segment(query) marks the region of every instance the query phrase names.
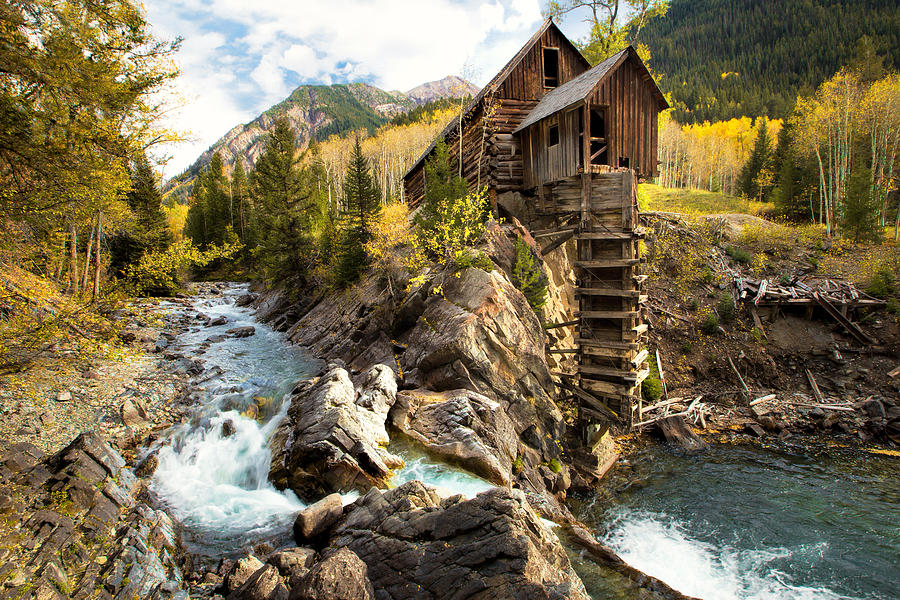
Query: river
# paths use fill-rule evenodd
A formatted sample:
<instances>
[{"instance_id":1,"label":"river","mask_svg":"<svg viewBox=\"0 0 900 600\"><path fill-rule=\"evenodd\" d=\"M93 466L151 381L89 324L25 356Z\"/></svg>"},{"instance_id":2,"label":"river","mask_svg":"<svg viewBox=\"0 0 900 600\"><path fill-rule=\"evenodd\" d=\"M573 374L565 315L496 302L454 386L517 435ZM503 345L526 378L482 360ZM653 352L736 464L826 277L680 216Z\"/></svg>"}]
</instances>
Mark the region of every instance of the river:
<instances>
[{"instance_id":1,"label":"river","mask_svg":"<svg viewBox=\"0 0 900 600\"><path fill-rule=\"evenodd\" d=\"M681 592L707 599L768 599L897 598L897 566L900 552L897 510L900 499L900 460L850 452L815 456L763 448L716 446L696 456L654 446L635 458L631 469L618 469L620 490L573 501L575 513L632 565L667 582ZM263 541L275 547L291 543L291 525L297 512L305 506L293 493L276 490L267 480L271 456L267 441L287 411L287 398L293 384L316 373L322 364L285 341L282 335L254 319L252 310L235 306L234 300L246 291L246 286L229 286L223 296L197 298L192 308L213 317L226 317L226 325L195 327L179 336L175 344L184 354L204 359L206 368L222 370L204 383L197 411L191 421L175 426L157 446L159 462L150 489L181 525L188 550L211 559L225 555L235 556ZM414 478L470 497L490 487L488 482L433 460L410 444L392 441L390 449L407 461L394 479L395 485ZM580 560L576 551L569 552L589 591L597 598L634 597L625 586L607 581L608 574ZM254 336L207 342L209 338L241 325L257 328ZM171 311L185 310L172 303Z\"/></svg>"}]
</instances>

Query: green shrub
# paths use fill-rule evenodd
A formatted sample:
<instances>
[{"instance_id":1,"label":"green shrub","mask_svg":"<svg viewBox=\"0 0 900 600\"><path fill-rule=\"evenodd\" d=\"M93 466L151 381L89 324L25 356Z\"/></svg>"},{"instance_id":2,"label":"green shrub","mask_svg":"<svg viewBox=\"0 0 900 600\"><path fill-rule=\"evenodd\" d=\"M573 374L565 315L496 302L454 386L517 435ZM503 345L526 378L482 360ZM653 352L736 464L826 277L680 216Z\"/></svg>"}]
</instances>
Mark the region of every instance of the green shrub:
<instances>
[{"instance_id":1,"label":"green shrub","mask_svg":"<svg viewBox=\"0 0 900 600\"><path fill-rule=\"evenodd\" d=\"M490 273L495 267L493 263L486 253L482 251L472 252L464 250L457 253L454 259L454 264L456 271L462 271L469 268L478 268Z\"/></svg>"},{"instance_id":2,"label":"green shrub","mask_svg":"<svg viewBox=\"0 0 900 600\"><path fill-rule=\"evenodd\" d=\"M689 310L692 312L696 312L699 308L700 304L699 300L695 297L689 301L688 306Z\"/></svg>"},{"instance_id":3,"label":"green shrub","mask_svg":"<svg viewBox=\"0 0 900 600\"><path fill-rule=\"evenodd\" d=\"M745 264L749 264L752 259L752 255L747 251L730 245L726 247L726 253L730 258L736 262Z\"/></svg>"},{"instance_id":4,"label":"green shrub","mask_svg":"<svg viewBox=\"0 0 900 600\"><path fill-rule=\"evenodd\" d=\"M757 327L755 326L750 329L750 337L755 343L765 345L766 341L762 331Z\"/></svg>"},{"instance_id":5,"label":"green shrub","mask_svg":"<svg viewBox=\"0 0 900 600\"><path fill-rule=\"evenodd\" d=\"M893 274L888 268L883 267L874 273L871 281L866 289L866 293L877 298L884 299L896 293L895 278Z\"/></svg>"},{"instance_id":6,"label":"green shrub","mask_svg":"<svg viewBox=\"0 0 900 600\"><path fill-rule=\"evenodd\" d=\"M683 354L687 354L691 352L692 350L692 343L689 341L683 341L680 348Z\"/></svg>"},{"instance_id":7,"label":"green shrub","mask_svg":"<svg viewBox=\"0 0 900 600\"><path fill-rule=\"evenodd\" d=\"M900 301L894 298L890 298L887 302L886 309L889 314L900 317Z\"/></svg>"},{"instance_id":8,"label":"green shrub","mask_svg":"<svg viewBox=\"0 0 900 600\"><path fill-rule=\"evenodd\" d=\"M662 386L658 370L653 360L649 361L650 367L650 373L646 379L642 382L641 392L643 400L650 402L658 401L662 396Z\"/></svg>"},{"instance_id":9,"label":"green shrub","mask_svg":"<svg viewBox=\"0 0 900 600\"><path fill-rule=\"evenodd\" d=\"M733 297L730 293L724 293L720 295L717 308L719 316L722 321L727 323L732 321L734 318L736 313L736 309Z\"/></svg>"},{"instance_id":10,"label":"green shrub","mask_svg":"<svg viewBox=\"0 0 900 600\"><path fill-rule=\"evenodd\" d=\"M521 454L518 454L512 465L513 474L517 474L521 473L524 468L524 463Z\"/></svg>"},{"instance_id":11,"label":"green shrub","mask_svg":"<svg viewBox=\"0 0 900 600\"><path fill-rule=\"evenodd\" d=\"M711 268L707 265L703 267L700 273L700 280L704 283L711 284L715 279L715 275Z\"/></svg>"},{"instance_id":12,"label":"green shrub","mask_svg":"<svg viewBox=\"0 0 900 600\"><path fill-rule=\"evenodd\" d=\"M540 261L532 250L521 237L517 237L515 243L515 250L516 256L512 274L512 282L525 296L532 308L536 311L543 307L548 300L547 295L548 281L541 267Z\"/></svg>"},{"instance_id":13,"label":"green shrub","mask_svg":"<svg viewBox=\"0 0 900 600\"><path fill-rule=\"evenodd\" d=\"M548 465L551 471L555 473L560 473L562 469L562 465L558 459L555 458L550 461Z\"/></svg>"},{"instance_id":14,"label":"green shrub","mask_svg":"<svg viewBox=\"0 0 900 600\"><path fill-rule=\"evenodd\" d=\"M701 328L703 332L709 334L713 334L717 333L720 325L718 317L714 313L709 313L701 322Z\"/></svg>"}]
</instances>

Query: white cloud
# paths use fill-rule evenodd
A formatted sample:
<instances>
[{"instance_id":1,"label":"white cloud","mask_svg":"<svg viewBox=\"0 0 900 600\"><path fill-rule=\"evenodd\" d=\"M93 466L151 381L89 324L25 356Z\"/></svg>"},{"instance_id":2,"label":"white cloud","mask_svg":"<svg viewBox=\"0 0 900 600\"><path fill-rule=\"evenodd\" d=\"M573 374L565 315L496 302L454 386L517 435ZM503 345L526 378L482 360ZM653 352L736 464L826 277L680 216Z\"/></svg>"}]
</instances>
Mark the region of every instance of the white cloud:
<instances>
[{"instance_id":1,"label":"white cloud","mask_svg":"<svg viewBox=\"0 0 900 600\"><path fill-rule=\"evenodd\" d=\"M235 124L245 122L281 99L300 83L365 80L386 89L407 90L424 82L459 73L467 61L478 75L474 83L484 85L541 23L540 0L311 0L288 2L277 0L148 0L146 6L151 24L164 37L184 36L185 41L179 59L183 72L180 83L192 104L179 113L176 123L195 132L198 141L176 150L166 174L174 175Z\"/></svg>"}]
</instances>

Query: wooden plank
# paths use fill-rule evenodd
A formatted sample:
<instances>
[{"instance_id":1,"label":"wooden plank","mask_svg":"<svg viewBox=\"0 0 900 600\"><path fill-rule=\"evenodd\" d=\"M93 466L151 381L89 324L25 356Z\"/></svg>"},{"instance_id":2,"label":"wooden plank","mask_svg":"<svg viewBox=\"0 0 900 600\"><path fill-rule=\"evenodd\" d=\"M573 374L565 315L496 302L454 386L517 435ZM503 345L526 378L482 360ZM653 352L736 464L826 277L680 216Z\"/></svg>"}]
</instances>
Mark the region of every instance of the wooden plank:
<instances>
[{"instance_id":1,"label":"wooden plank","mask_svg":"<svg viewBox=\"0 0 900 600\"><path fill-rule=\"evenodd\" d=\"M605 381L582 378L582 387L587 389L589 391L619 396L629 396L633 393L634 387L632 386L626 386Z\"/></svg>"},{"instance_id":2,"label":"wooden plank","mask_svg":"<svg viewBox=\"0 0 900 600\"><path fill-rule=\"evenodd\" d=\"M575 340L576 342L583 346L595 346L614 349L633 350L638 349L638 344L633 342L609 341L598 340L591 338L585 338L580 337Z\"/></svg>"},{"instance_id":3,"label":"wooden plank","mask_svg":"<svg viewBox=\"0 0 900 600\"><path fill-rule=\"evenodd\" d=\"M581 350L578 348L564 348L560 349L553 349L547 350L547 354L572 354L577 353Z\"/></svg>"},{"instance_id":4,"label":"wooden plank","mask_svg":"<svg viewBox=\"0 0 900 600\"><path fill-rule=\"evenodd\" d=\"M894 369L888 373L888 377L894 378L898 376L900 376L900 366L899 366Z\"/></svg>"},{"instance_id":5,"label":"wooden plank","mask_svg":"<svg viewBox=\"0 0 900 600\"><path fill-rule=\"evenodd\" d=\"M606 367L590 365L578 365L576 368L579 373L584 374L608 377L628 378L629 380L633 380L637 374L637 372L631 369L621 369L610 367Z\"/></svg>"},{"instance_id":6,"label":"wooden plank","mask_svg":"<svg viewBox=\"0 0 900 600\"><path fill-rule=\"evenodd\" d=\"M644 349L637 354L634 358L630 359L631 364L637 367L641 365L649 356L649 350Z\"/></svg>"},{"instance_id":7,"label":"wooden plank","mask_svg":"<svg viewBox=\"0 0 900 600\"><path fill-rule=\"evenodd\" d=\"M628 259L611 259L578 261L574 265L583 268L621 268L634 266L640 263L640 259L634 258Z\"/></svg>"},{"instance_id":8,"label":"wooden plank","mask_svg":"<svg viewBox=\"0 0 900 600\"><path fill-rule=\"evenodd\" d=\"M627 232L607 231L605 232L594 232L577 234L576 239L583 240L598 240L602 241L619 240L628 240L645 237L645 232Z\"/></svg>"},{"instance_id":9,"label":"wooden plank","mask_svg":"<svg viewBox=\"0 0 900 600\"><path fill-rule=\"evenodd\" d=\"M640 297L640 291L636 290L627 290L608 288L575 288L575 295L620 297L635 298Z\"/></svg>"},{"instance_id":10,"label":"wooden plank","mask_svg":"<svg viewBox=\"0 0 900 600\"><path fill-rule=\"evenodd\" d=\"M640 311L601 311L591 310L589 311L580 311L576 312L576 316L583 318L610 319L623 319L636 318L640 315Z\"/></svg>"},{"instance_id":11,"label":"wooden plank","mask_svg":"<svg viewBox=\"0 0 900 600\"><path fill-rule=\"evenodd\" d=\"M811 387L814 396L816 400L820 404L824 402L824 398L812 373L809 369L806 369L806 375Z\"/></svg>"},{"instance_id":12,"label":"wooden plank","mask_svg":"<svg viewBox=\"0 0 900 600\"><path fill-rule=\"evenodd\" d=\"M816 291L813 296L820 306L825 309L827 313L833 317L859 341L865 344L875 344L875 341L867 335L854 323L848 319L827 300Z\"/></svg>"},{"instance_id":13,"label":"wooden plank","mask_svg":"<svg viewBox=\"0 0 900 600\"><path fill-rule=\"evenodd\" d=\"M541 252L544 255L548 254L560 246L565 243L575 235L575 229L561 235L550 243L545 247L542 247Z\"/></svg>"}]
</instances>

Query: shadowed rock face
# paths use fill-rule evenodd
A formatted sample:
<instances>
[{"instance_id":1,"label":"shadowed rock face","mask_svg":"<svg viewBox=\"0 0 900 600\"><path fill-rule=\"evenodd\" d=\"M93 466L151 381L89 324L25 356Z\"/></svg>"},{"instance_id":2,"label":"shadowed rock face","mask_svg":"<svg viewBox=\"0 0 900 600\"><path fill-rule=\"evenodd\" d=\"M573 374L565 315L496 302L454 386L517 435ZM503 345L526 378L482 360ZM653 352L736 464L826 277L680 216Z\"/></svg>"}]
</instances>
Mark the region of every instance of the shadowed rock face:
<instances>
[{"instance_id":1,"label":"shadowed rock face","mask_svg":"<svg viewBox=\"0 0 900 600\"><path fill-rule=\"evenodd\" d=\"M511 466L516 457L518 437L513 424L499 403L477 393L466 390L456 390L440 393L423 390L410 390L398 392L397 401L391 412L391 423L400 430L429 449L433 453L449 461L463 466L469 470L500 485L509 485L512 479Z\"/></svg>"},{"instance_id":2,"label":"shadowed rock face","mask_svg":"<svg viewBox=\"0 0 900 600\"><path fill-rule=\"evenodd\" d=\"M271 443L273 455L269 478L277 487L293 489L302 499L316 499L327 493L357 489L364 491L373 486L385 486L393 468L401 465L402 461L379 446L390 441L385 426L388 412L396 397L396 381L393 372L383 365L376 365L367 372L358 393L346 370L335 366L318 379L300 384L294 391L287 417L278 428Z\"/></svg>"},{"instance_id":3,"label":"shadowed rock face","mask_svg":"<svg viewBox=\"0 0 900 600\"><path fill-rule=\"evenodd\" d=\"M366 565L378 599L491 598L589 599L556 536L543 525L521 492L496 488L468 501L459 496L442 499L435 490L417 481L412 481L386 492L374 489L348 507L346 517L333 534L331 546L351 549Z\"/></svg>"}]
</instances>

